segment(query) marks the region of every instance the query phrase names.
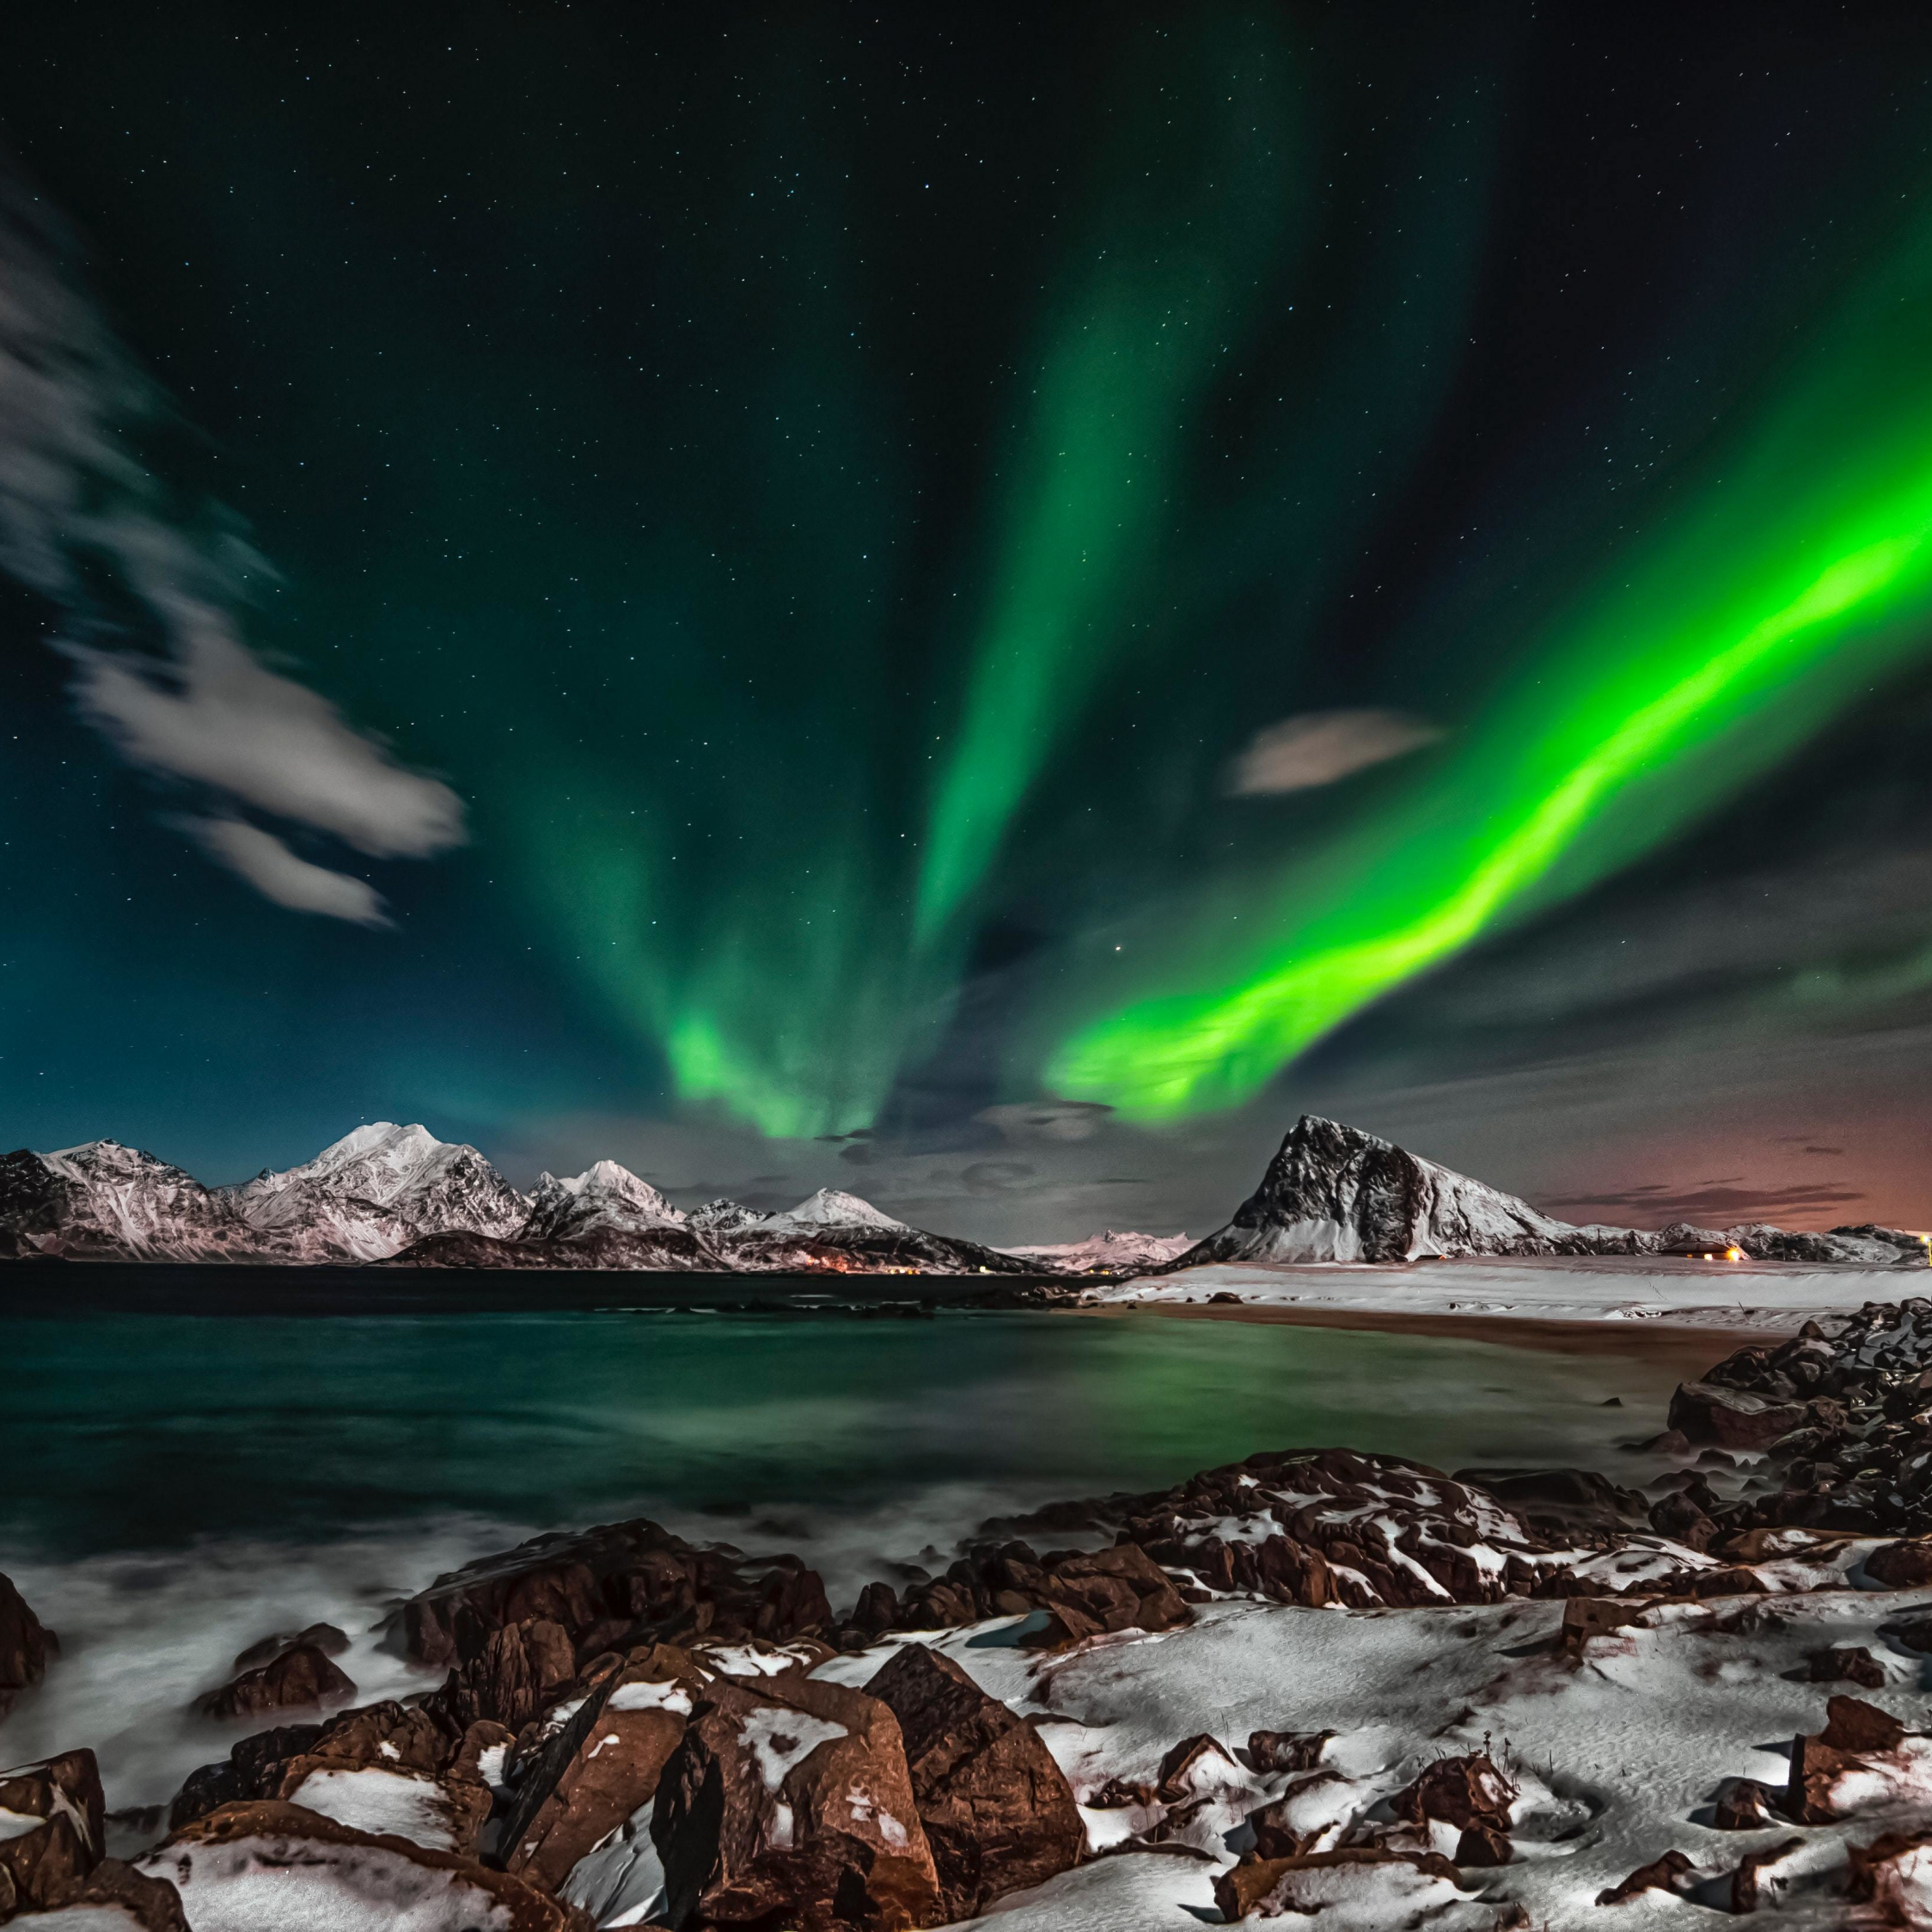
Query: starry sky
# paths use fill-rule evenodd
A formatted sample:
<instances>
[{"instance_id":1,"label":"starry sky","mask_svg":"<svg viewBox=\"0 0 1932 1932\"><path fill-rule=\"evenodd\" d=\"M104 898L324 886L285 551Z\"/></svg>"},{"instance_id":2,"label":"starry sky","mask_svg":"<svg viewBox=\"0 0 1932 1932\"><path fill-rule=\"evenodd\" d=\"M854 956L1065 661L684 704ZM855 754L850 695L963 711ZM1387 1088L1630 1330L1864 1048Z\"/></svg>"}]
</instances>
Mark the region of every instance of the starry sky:
<instances>
[{"instance_id":1,"label":"starry sky","mask_svg":"<svg viewBox=\"0 0 1932 1932\"><path fill-rule=\"evenodd\" d=\"M302 1159L363 1119L419 1120L529 1178L609 1154L688 1202L725 1190L764 1206L839 1184L925 1224L994 1240L1215 1225L1299 1110L1332 1112L1582 1220L1932 1223L1925 1169L1932 973L1932 15L1904 5L827 7L124 5L83 0L14 22L0 82L0 1134L43 1149L111 1134L219 1181Z\"/></svg>"}]
</instances>

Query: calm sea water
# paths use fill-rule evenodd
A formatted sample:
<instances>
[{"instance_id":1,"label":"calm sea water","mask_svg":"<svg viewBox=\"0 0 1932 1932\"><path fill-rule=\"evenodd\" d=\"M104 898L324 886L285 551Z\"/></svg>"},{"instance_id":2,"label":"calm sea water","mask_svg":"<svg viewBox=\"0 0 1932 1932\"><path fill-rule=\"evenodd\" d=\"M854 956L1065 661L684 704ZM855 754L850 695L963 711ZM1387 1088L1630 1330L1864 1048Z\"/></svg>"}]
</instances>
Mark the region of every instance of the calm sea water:
<instances>
[{"instance_id":1,"label":"calm sea water","mask_svg":"<svg viewBox=\"0 0 1932 1932\"><path fill-rule=\"evenodd\" d=\"M0 1728L0 1764L78 1743L101 1751L114 1804L157 1801L229 1740L181 1711L254 1637L326 1616L357 1635L348 1668L368 1697L414 1683L375 1629L388 1606L443 1568L542 1529L645 1513L695 1537L801 1551L821 1567L837 1600L893 1558L940 1560L986 1516L1053 1498L1157 1486L1262 1448L1342 1443L1445 1465L1568 1463L1617 1467L1617 1441L1655 1430L1678 1370L1614 1354L1535 1352L1468 1341L1242 1323L1004 1313L893 1319L773 1311L740 1314L470 1307L452 1292L436 1312L264 1316L0 1312L6 1375L0 1415L0 1564L66 1642L63 1663Z\"/></svg>"}]
</instances>

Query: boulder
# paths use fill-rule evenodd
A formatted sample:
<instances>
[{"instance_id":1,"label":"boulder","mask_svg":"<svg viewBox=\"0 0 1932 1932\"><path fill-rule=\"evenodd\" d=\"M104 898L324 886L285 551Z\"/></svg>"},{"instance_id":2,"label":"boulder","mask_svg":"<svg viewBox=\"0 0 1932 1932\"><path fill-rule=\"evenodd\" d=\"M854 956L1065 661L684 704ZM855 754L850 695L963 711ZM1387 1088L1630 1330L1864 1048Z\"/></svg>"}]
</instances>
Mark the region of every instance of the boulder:
<instances>
[{"instance_id":1,"label":"boulder","mask_svg":"<svg viewBox=\"0 0 1932 1932\"><path fill-rule=\"evenodd\" d=\"M1332 1729L1305 1733L1260 1731L1250 1733L1245 1748L1255 1769L1263 1772L1297 1772L1311 1770L1319 1763L1328 1742L1339 1734Z\"/></svg>"},{"instance_id":2,"label":"boulder","mask_svg":"<svg viewBox=\"0 0 1932 1932\"><path fill-rule=\"evenodd\" d=\"M195 1700L194 1709L201 1715L230 1721L286 1710L324 1708L354 1696L356 1686L319 1647L304 1644L285 1651L264 1666L245 1672L229 1684Z\"/></svg>"},{"instance_id":3,"label":"boulder","mask_svg":"<svg viewBox=\"0 0 1932 1932\"><path fill-rule=\"evenodd\" d=\"M46 1926L49 1932L191 1932L178 1892L165 1880L146 1876L127 1864L110 1858L99 1863L85 1877L58 1889L43 1907L32 1908L7 1921L12 1926Z\"/></svg>"},{"instance_id":4,"label":"boulder","mask_svg":"<svg viewBox=\"0 0 1932 1932\"><path fill-rule=\"evenodd\" d=\"M1904 1725L1887 1713L1863 1701L1837 1695L1827 1701L1827 1723L1819 1733L1798 1736L1792 1748L1788 1785L1781 1808L1794 1823L1813 1825L1831 1822L1843 1815L1839 1788L1848 1774L1863 1772L1874 1758L1881 1758L1896 1751L1905 1737Z\"/></svg>"},{"instance_id":5,"label":"boulder","mask_svg":"<svg viewBox=\"0 0 1932 1932\"><path fill-rule=\"evenodd\" d=\"M1683 1852L1674 1849L1666 1851L1660 1858L1634 1870L1623 1880L1598 1894L1596 1904L1599 1906L1623 1904L1636 1898L1645 1891L1655 1890L1683 1897L1693 1881L1695 1870L1691 1859Z\"/></svg>"},{"instance_id":6,"label":"boulder","mask_svg":"<svg viewBox=\"0 0 1932 1932\"><path fill-rule=\"evenodd\" d=\"M1889 1543L1873 1551L1863 1565L1867 1577L1890 1588L1910 1588L1932 1583L1932 1538L1911 1538Z\"/></svg>"},{"instance_id":7,"label":"boulder","mask_svg":"<svg viewBox=\"0 0 1932 1932\"><path fill-rule=\"evenodd\" d=\"M1758 1781L1746 1778L1729 1780L1715 1803L1712 1824L1717 1830L1761 1831L1781 1822L1777 1808L1784 1794Z\"/></svg>"},{"instance_id":8,"label":"boulder","mask_svg":"<svg viewBox=\"0 0 1932 1932\"><path fill-rule=\"evenodd\" d=\"M22 1690L42 1681L48 1661L58 1654L58 1641L40 1622L8 1577L0 1574L0 1718L3 1718Z\"/></svg>"},{"instance_id":9,"label":"boulder","mask_svg":"<svg viewBox=\"0 0 1932 1932\"><path fill-rule=\"evenodd\" d=\"M270 1663L291 1650L303 1647L316 1648L330 1658L344 1654L350 1647L350 1638L338 1627L320 1622L296 1633L276 1633L257 1642L235 1656L233 1667L237 1672L253 1670Z\"/></svg>"},{"instance_id":10,"label":"boulder","mask_svg":"<svg viewBox=\"0 0 1932 1932\"><path fill-rule=\"evenodd\" d=\"M1227 1923L1251 1917L1316 1918L1331 1904L1381 1910L1374 1920L1350 1917L1353 1923L1417 1923L1461 1898L1455 1867L1437 1854L1392 1850L1380 1847L1351 1847L1307 1855L1245 1861L1216 1876L1212 1886L1216 1904Z\"/></svg>"},{"instance_id":11,"label":"boulder","mask_svg":"<svg viewBox=\"0 0 1932 1932\"><path fill-rule=\"evenodd\" d=\"M308 1748L321 1735L322 1725L299 1724L270 1729L236 1741L226 1759L202 1766L190 1773L168 1810L168 1829L174 1832L221 1807L276 1795L284 1763Z\"/></svg>"},{"instance_id":12,"label":"boulder","mask_svg":"<svg viewBox=\"0 0 1932 1932\"><path fill-rule=\"evenodd\" d=\"M932 1854L940 1890L941 1916L947 1923L974 1917L1004 1893L1039 1884L1078 1862L1085 1846L1085 1828L1067 1780L1033 1727L980 1688L954 1660L920 1643L901 1648L865 1686L865 1694L887 1705L899 1722L915 1807Z\"/></svg>"},{"instance_id":13,"label":"boulder","mask_svg":"<svg viewBox=\"0 0 1932 1932\"><path fill-rule=\"evenodd\" d=\"M505 1868L554 1892L594 1848L652 1802L665 1765L682 1739L687 1721L710 1678L689 1654L665 1645L643 1648L597 1677L570 1719L519 1763L516 1794L498 1838Z\"/></svg>"},{"instance_id":14,"label":"boulder","mask_svg":"<svg viewBox=\"0 0 1932 1932\"><path fill-rule=\"evenodd\" d=\"M138 1863L137 1870L176 1888L197 1932L392 1932L399 1923L428 1932L461 1932L486 1925L494 1932L594 1932L589 1917L516 1877L392 1835L367 1833L290 1803L262 1801L224 1807L191 1824Z\"/></svg>"},{"instance_id":15,"label":"boulder","mask_svg":"<svg viewBox=\"0 0 1932 1932\"><path fill-rule=\"evenodd\" d=\"M1519 1788L1483 1752L1435 1760L1389 1801L1397 1817L1417 1825L1436 1819L1464 1831L1485 1830L1507 1834Z\"/></svg>"},{"instance_id":16,"label":"boulder","mask_svg":"<svg viewBox=\"0 0 1932 1932\"><path fill-rule=\"evenodd\" d=\"M782 1642L802 1635L828 1636L834 1623L820 1579L794 1556L751 1558L728 1546L697 1547L643 1519L545 1537L442 1576L404 1606L404 1629L410 1657L428 1665L465 1664L479 1657L494 1631L535 1618L560 1626L579 1658L657 1642L677 1643L704 1635L731 1642L755 1637Z\"/></svg>"},{"instance_id":17,"label":"boulder","mask_svg":"<svg viewBox=\"0 0 1932 1932\"><path fill-rule=\"evenodd\" d=\"M1808 1680L1816 1683L1849 1681L1872 1690L1884 1688L1888 1679L1881 1664L1868 1648L1861 1646L1819 1648L1807 1654Z\"/></svg>"},{"instance_id":18,"label":"boulder","mask_svg":"<svg viewBox=\"0 0 1932 1932\"><path fill-rule=\"evenodd\" d=\"M83 1748L40 1763L0 1772L0 1818L42 1823L9 1824L0 1837L0 1917L28 1905L48 1905L82 1882L100 1862L104 1849L104 1798L94 1752Z\"/></svg>"},{"instance_id":19,"label":"boulder","mask_svg":"<svg viewBox=\"0 0 1932 1932\"><path fill-rule=\"evenodd\" d=\"M773 1924L811 1932L855 1925L890 1932L938 1922L938 1880L919 1818L897 1721L883 1703L842 1686L797 1676L755 1688L723 1679L708 1687L658 1784L651 1832L663 1864L666 1916L671 1925Z\"/></svg>"},{"instance_id":20,"label":"boulder","mask_svg":"<svg viewBox=\"0 0 1932 1932\"><path fill-rule=\"evenodd\" d=\"M1668 1427L1681 1433L1692 1445L1712 1445L1728 1450L1756 1451L1766 1448L1805 1421L1805 1408L1801 1403L1778 1400L1738 1388L1706 1381L1681 1384L1672 1398L1667 1417Z\"/></svg>"},{"instance_id":21,"label":"boulder","mask_svg":"<svg viewBox=\"0 0 1932 1932\"><path fill-rule=\"evenodd\" d=\"M1800 1837L1789 1837L1776 1844L1746 1855L1731 1877L1730 1911L1736 1916L1754 1913L1763 1905L1774 1903L1789 1885L1791 1874L1782 1868L1793 1854L1803 1850L1806 1841Z\"/></svg>"}]
</instances>

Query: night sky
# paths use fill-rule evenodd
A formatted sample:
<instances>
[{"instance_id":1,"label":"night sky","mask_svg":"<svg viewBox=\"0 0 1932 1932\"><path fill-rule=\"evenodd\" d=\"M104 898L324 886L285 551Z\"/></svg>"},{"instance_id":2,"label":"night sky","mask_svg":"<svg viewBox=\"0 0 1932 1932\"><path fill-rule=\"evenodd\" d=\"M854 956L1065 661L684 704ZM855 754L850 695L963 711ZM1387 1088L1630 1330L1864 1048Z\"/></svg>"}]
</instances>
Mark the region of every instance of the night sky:
<instances>
[{"instance_id":1,"label":"night sky","mask_svg":"<svg viewBox=\"0 0 1932 1932\"><path fill-rule=\"evenodd\" d=\"M942 1229L1012 1240L1218 1222L1299 1110L1332 1112L1583 1220L1932 1223L1925 1170L1932 981L1932 9L1810 5L1122 7L113 6L82 0L12 18L0 78L0 1112L7 1146L119 1137L218 1181L304 1158L363 1119L419 1120L528 1179L612 1155L688 1201L724 1190L771 1206L828 1183Z\"/></svg>"}]
</instances>

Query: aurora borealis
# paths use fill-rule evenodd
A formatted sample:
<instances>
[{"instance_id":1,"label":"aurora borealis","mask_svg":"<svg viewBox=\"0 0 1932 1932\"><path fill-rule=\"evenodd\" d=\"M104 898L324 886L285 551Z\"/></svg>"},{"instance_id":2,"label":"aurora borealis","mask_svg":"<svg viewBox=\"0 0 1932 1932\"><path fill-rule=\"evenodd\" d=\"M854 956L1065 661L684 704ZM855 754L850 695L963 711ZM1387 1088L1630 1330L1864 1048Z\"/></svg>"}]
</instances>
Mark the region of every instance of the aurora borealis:
<instances>
[{"instance_id":1,"label":"aurora borealis","mask_svg":"<svg viewBox=\"0 0 1932 1932\"><path fill-rule=\"evenodd\" d=\"M493 7L449 21L195 4L168 21L94 0L30 23L0 92L0 136L33 215L12 245L0 429L10 873L0 1078L15 1139L45 1146L110 1132L209 1171L268 1146L295 1159L361 1116L413 1118L532 1165L627 1149L676 1187L832 1181L1063 1229L1196 1211L1152 1178L1243 1159L1304 1103L1439 1132L1438 1152L1553 1201L1645 1177L1643 1097L1714 1065L1731 1085L1705 1165L1774 1196L1818 1179L1771 1149L1896 1140L1932 1052L1929 780L1912 751L1932 711L1932 31L1896 10L1722 7L1649 27L1391 6L706 14ZM1269 730L1340 713L1384 747L1275 786L1230 778ZM1547 1146L1496 1095L1587 1091Z\"/></svg>"}]
</instances>

